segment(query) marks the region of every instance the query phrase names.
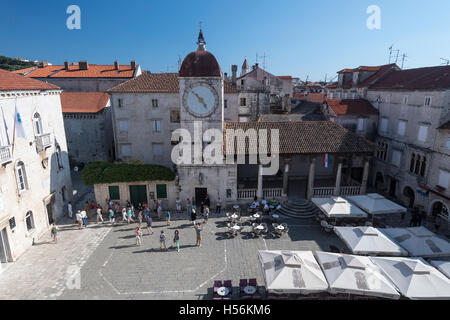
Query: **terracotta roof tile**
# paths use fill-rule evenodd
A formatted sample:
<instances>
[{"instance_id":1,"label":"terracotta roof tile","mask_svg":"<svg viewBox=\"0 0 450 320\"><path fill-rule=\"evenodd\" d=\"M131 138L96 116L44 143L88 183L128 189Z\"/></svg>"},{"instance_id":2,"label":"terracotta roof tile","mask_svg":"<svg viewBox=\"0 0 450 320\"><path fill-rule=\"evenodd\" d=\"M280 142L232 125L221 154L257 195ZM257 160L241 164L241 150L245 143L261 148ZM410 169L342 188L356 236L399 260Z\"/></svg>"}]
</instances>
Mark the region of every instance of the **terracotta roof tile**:
<instances>
[{"instance_id":1,"label":"terracotta roof tile","mask_svg":"<svg viewBox=\"0 0 450 320\"><path fill-rule=\"evenodd\" d=\"M268 133L268 151L270 151L270 129L279 129L279 141L280 145L279 154L313 154L336 153L373 153L377 148L375 144L335 123L328 121L298 121L284 122L225 122L224 129L232 129L236 130L241 129L245 131L249 129L253 129L257 130L266 129ZM257 153L257 142L245 140L246 142L237 146L239 150L252 154ZM226 140L226 130L224 133L224 143L225 153L233 154L233 145L231 141ZM234 144L237 145L236 138Z\"/></svg>"},{"instance_id":2,"label":"terracotta roof tile","mask_svg":"<svg viewBox=\"0 0 450 320\"><path fill-rule=\"evenodd\" d=\"M106 91L109 92L131 92L150 93L154 92L169 93L179 93L179 88L178 73L153 73L143 72L140 76L120 84ZM224 80L224 93L238 93L239 91L236 87L232 86L230 82Z\"/></svg>"},{"instance_id":3,"label":"terracotta roof tile","mask_svg":"<svg viewBox=\"0 0 450 320\"><path fill-rule=\"evenodd\" d=\"M364 99L326 99L325 101L332 110L338 115L367 115L378 114L378 110L372 106L370 102Z\"/></svg>"},{"instance_id":4,"label":"terracotta roof tile","mask_svg":"<svg viewBox=\"0 0 450 320\"><path fill-rule=\"evenodd\" d=\"M14 71L20 74L28 73L25 76L35 78L45 78L49 77L54 78L133 78L135 71L130 65L119 65L119 70L115 70L114 65L104 65L88 64L88 70L80 70L78 64L76 65L70 65L69 70L65 70L64 65L50 65L43 67L34 67Z\"/></svg>"},{"instance_id":5,"label":"terracotta roof tile","mask_svg":"<svg viewBox=\"0 0 450 320\"><path fill-rule=\"evenodd\" d=\"M395 71L388 74L370 86L370 89L443 89L450 88L450 66L438 66L434 67L428 67L411 69Z\"/></svg>"},{"instance_id":6,"label":"terracotta roof tile","mask_svg":"<svg viewBox=\"0 0 450 320\"><path fill-rule=\"evenodd\" d=\"M63 113L96 113L104 109L107 104L109 100L109 95L104 92L61 92L61 104Z\"/></svg>"},{"instance_id":7,"label":"terracotta roof tile","mask_svg":"<svg viewBox=\"0 0 450 320\"><path fill-rule=\"evenodd\" d=\"M60 89L58 86L41 81L27 78L21 75L17 74L1 69L0 70L0 91L25 90L56 90Z\"/></svg>"}]
</instances>

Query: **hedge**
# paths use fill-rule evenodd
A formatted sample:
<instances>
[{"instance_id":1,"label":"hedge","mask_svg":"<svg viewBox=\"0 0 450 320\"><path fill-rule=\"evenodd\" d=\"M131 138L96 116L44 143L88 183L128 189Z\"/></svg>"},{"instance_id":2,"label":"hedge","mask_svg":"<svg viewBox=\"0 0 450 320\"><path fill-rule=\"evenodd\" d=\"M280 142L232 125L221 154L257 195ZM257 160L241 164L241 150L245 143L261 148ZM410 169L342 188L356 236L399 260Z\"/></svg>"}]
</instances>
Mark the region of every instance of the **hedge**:
<instances>
[{"instance_id":1,"label":"hedge","mask_svg":"<svg viewBox=\"0 0 450 320\"><path fill-rule=\"evenodd\" d=\"M81 179L85 185L90 185L104 183L133 182L134 181L153 181L158 180L167 181L171 181L175 179L175 175L169 168L159 165L141 164L119 163L111 163L98 161L96 162L92 162L85 166L81 174Z\"/></svg>"}]
</instances>

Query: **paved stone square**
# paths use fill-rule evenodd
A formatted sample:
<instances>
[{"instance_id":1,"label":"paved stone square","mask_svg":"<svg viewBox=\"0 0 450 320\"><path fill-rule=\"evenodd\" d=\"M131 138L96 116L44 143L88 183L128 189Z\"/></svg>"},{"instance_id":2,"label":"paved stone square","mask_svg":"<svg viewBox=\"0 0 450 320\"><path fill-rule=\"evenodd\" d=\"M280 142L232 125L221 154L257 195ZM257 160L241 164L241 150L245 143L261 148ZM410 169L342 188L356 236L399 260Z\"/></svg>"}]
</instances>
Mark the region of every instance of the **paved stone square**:
<instances>
[{"instance_id":1,"label":"paved stone square","mask_svg":"<svg viewBox=\"0 0 450 320\"><path fill-rule=\"evenodd\" d=\"M192 222L188 220L186 214L174 219L171 226L166 226L166 222L154 220L153 227L154 234L150 235L143 229L143 244L139 247L135 245L135 228L138 224L97 225L92 222L86 230L79 230L73 225L67 225L61 228L60 237L58 244L49 243L50 238L38 240L39 245L32 247L15 263L10 266L0 274L0 298L5 299L197 299L211 299L213 280L232 280L235 287L241 278L256 278L260 286L264 284L258 258L257 251L266 249L273 250L281 249L296 250L328 250L331 243L341 249L345 247L336 236L322 233L317 222L285 219L289 226L289 232L281 238L276 238L271 235L253 239L248 232L249 225L246 224L243 232L235 238L228 238L225 233L226 220L223 214L218 216L213 214L203 232L202 247L195 247L196 237ZM159 233L163 229L167 236L167 245L172 246L173 233L176 228L180 231L180 253L172 247L162 253L159 248ZM75 265L80 268L78 290L73 270Z\"/></svg>"}]
</instances>

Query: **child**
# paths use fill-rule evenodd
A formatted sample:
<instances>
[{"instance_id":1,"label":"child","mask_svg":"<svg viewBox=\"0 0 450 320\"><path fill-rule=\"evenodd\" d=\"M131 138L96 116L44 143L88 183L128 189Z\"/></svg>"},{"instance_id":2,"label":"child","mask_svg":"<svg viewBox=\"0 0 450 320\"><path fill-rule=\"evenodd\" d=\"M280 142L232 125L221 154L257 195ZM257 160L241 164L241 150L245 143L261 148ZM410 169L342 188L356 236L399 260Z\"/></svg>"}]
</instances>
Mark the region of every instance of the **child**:
<instances>
[{"instance_id":1,"label":"child","mask_svg":"<svg viewBox=\"0 0 450 320\"><path fill-rule=\"evenodd\" d=\"M109 220L112 225L114 225L115 221L114 211L111 207L109 210Z\"/></svg>"},{"instance_id":2,"label":"child","mask_svg":"<svg viewBox=\"0 0 450 320\"><path fill-rule=\"evenodd\" d=\"M141 232L139 227L136 227L136 246L140 246L142 242L142 232Z\"/></svg>"},{"instance_id":3,"label":"child","mask_svg":"<svg viewBox=\"0 0 450 320\"><path fill-rule=\"evenodd\" d=\"M177 248L177 252L181 251L180 250L179 245L180 235L179 237L179 232L180 231L176 230L175 229L174 238L173 240Z\"/></svg>"},{"instance_id":4,"label":"child","mask_svg":"<svg viewBox=\"0 0 450 320\"><path fill-rule=\"evenodd\" d=\"M100 205L98 205L97 210L97 224L98 224L100 220L103 224L104 220L103 222L102 212L102 209Z\"/></svg>"},{"instance_id":5,"label":"child","mask_svg":"<svg viewBox=\"0 0 450 320\"><path fill-rule=\"evenodd\" d=\"M166 243L166 237L163 230L162 229L160 236L160 248L162 251L164 246L164 250L167 250Z\"/></svg>"},{"instance_id":6,"label":"child","mask_svg":"<svg viewBox=\"0 0 450 320\"><path fill-rule=\"evenodd\" d=\"M51 230L51 234L54 242L57 243L57 237L58 229L55 223L53 223Z\"/></svg>"}]
</instances>

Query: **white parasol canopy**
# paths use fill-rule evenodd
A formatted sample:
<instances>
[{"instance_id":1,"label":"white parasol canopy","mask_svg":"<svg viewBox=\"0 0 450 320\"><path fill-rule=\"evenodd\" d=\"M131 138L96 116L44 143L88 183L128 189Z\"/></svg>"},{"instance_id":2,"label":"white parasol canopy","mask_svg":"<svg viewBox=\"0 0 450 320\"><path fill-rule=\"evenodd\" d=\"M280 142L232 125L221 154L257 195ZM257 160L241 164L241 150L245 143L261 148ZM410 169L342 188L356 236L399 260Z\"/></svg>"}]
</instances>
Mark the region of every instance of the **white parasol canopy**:
<instances>
[{"instance_id":1,"label":"white parasol canopy","mask_svg":"<svg viewBox=\"0 0 450 320\"><path fill-rule=\"evenodd\" d=\"M371 227L336 227L333 229L338 236L347 246L351 250L353 254L370 255L406 256L408 255L408 252L389 238L379 229Z\"/></svg>"},{"instance_id":2,"label":"white parasol canopy","mask_svg":"<svg viewBox=\"0 0 450 320\"><path fill-rule=\"evenodd\" d=\"M338 293L362 295L381 297L392 299L399 299L400 295L390 281L384 276L379 268L371 261L369 257L351 255L325 252L316 252L315 255L322 269L329 284L331 293Z\"/></svg>"},{"instance_id":3,"label":"white parasol canopy","mask_svg":"<svg viewBox=\"0 0 450 320\"><path fill-rule=\"evenodd\" d=\"M402 228L387 228L382 231L409 252L411 256L426 257L433 257L450 256L450 243L446 240L439 237L425 227L421 226L422 227Z\"/></svg>"},{"instance_id":4,"label":"white parasol canopy","mask_svg":"<svg viewBox=\"0 0 450 320\"><path fill-rule=\"evenodd\" d=\"M366 218L367 214L362 210L360 208L341 197L331 197L327 198L312 198L311 200L327 217L332 218Z\"/></svg>"},{"instance_id":5,"label":"white parasol canopy","mask_svg":"<svg viewBox=\"0 0 450 320\"><path fill-rule=\"evenodd\" d=\"M324 276L311 251L264 251L260 250L259 256L267 290L273 293L283 293L306 294L324 291L328 290L328 284Z\"/></svg>"},{"instance_id":6,"label":"white parasol canopy","mask_svg":"<svg viewBox=\"0 0 450 320\"><path fill-rule=\"evenodd\" d=\"M400 213L408 211L406 208L395 203L376 193L369 193L371 194L363 195L351 196L345 197L350 201L368 213L374 215L379 214L396 213Z\"/></svg>"},{"instance_id":7,"label":"white parasol canopy","mask_svg":"<svg viewBox=\"0 0 450 320\"><path fill-rule=\"evenodd\" d=\"M450 279L450 261L436 260L431 260L430 263L432 265L445 275Z\"/></svg>"},{"instance_id":8,"label":"white parasol canopy","mask_svg":"<svg viewBox=\"0 0 450 320\"><path fill-rule=\"evenodd\" d=\"M411 299L417 300L434 299L450 299L450 280L444 275L421 258L386 257L371 257L370 259L382 269L384 273L394 284L403 295Z\"/></svg>"}]
</instances>

